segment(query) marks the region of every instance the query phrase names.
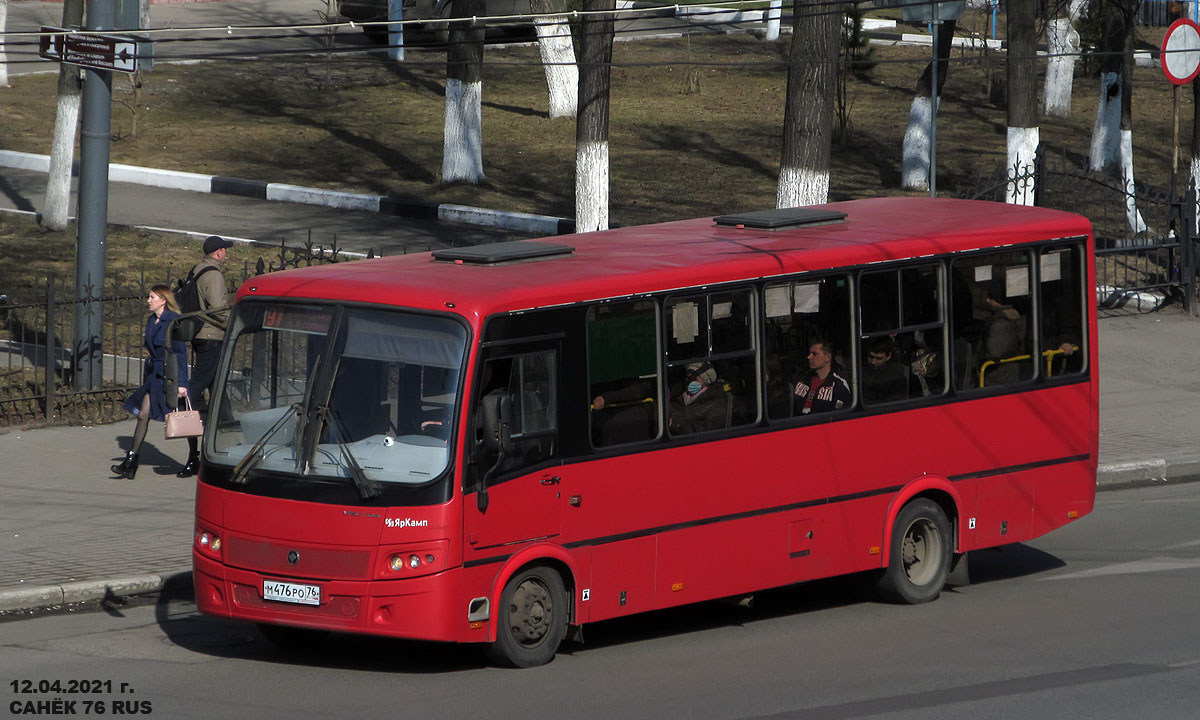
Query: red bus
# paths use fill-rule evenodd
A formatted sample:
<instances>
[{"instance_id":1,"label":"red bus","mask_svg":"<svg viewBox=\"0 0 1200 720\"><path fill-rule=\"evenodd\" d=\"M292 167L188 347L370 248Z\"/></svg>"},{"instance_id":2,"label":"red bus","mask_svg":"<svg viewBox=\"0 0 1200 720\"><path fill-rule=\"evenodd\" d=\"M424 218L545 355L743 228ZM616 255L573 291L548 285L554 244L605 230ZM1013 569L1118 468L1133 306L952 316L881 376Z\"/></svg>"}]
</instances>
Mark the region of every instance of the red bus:
<instances>
[{"instance_id":1,"label":"red bus","mask_svg":"<svg viewBox=\"0 0 1200 720\"><path fill-rule=\"evenodd\" d=\"M497 662L522 667L548 662L565 636L586 623L848 573L864 573L888 600L918 604L938 597L954 560L971 550L1032 539L1091 512L1096 484L1098 424L1093 242L1086 218L1054 210L950 199L884 198L631 227L542 241L510 242L287 271L251 279L239 291L224 347L196 498L194 577L197 605L203 613L251 620L280 642L328 630L487 645Z\"/></svg>"}]
</instances>

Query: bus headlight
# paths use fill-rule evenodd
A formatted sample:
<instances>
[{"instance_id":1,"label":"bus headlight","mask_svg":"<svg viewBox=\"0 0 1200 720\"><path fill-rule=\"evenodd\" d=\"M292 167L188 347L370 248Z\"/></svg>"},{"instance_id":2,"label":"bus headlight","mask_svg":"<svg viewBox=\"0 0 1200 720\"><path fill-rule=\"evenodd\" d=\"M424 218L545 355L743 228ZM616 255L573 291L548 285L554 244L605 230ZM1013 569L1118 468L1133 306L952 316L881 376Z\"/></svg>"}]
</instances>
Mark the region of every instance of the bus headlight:
<instances>
[{"instance_id":1,"label":"bus headlight","mask_svg":"<svg viewBox=\"0 0 1200 720\"><path fill-rule=\"evenodd\" d=\"M447 568L448 540L436 540L401 546L383 547L380 554L382 567L376 573L376 578L385 579L407 578L439 572Z\"/></svg>"},{"instance_id":2,"label":"bus headlight","mask_svg":"<svg viewBox=\"0 0 1200 720\"><path fill-rule=\"evenodd\" d=\"M213 531L198 526L195 530L195 546L204 554L213 556L219 559L221 555L222 541L220 536Z\"/></svg>"}]
</instances>

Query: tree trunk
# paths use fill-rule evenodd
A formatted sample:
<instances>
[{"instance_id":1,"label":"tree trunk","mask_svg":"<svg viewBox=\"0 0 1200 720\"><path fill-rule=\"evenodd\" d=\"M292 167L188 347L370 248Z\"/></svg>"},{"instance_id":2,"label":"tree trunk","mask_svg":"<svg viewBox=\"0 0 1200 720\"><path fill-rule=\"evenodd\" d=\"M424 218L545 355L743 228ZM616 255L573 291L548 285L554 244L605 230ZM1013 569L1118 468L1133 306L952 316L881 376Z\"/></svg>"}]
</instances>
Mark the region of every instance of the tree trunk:
<instances>
[{"instance_id":1,"label":"tree trunk","mask_svg":"<svg viewBox=\"0 0 1200 720\"><path fill-rule=\"evenodd\" d=\"M544 66L548 90L548 110L550 118L575 117L578 92L578 69L575 63L574 49L569 26L564 17L546 18L538 17L535 22L541 59ZM553 0L530 0L531 11L535 14L551 13L561 9L561 3Z\"/></svg>"},{"instance_id":2,"label":"tree trunk","mask_svg":"<svg viewBox=\"0 0 1200 720\"><path fill-rule=\"evenodd\" d=\"M935 93L932 87L933 62L931 61L919 79L914 100L912 104L903 143L903 157L902 184L905 189L920 190L929 188L930 168L929 164L931 144L930 127L933 111L932 99ZM948 20L942 22L938 30L937 67L937 83L936 94L939 101L941 92L945 84L956 21Z\"/></svg>"},{"instance_id":3,"label":"tree trunk","mask_svg":"<svg viewBox=\"0 0 1200 720\"><path fill-rule=\"evenodd\" d=\"M1197 205L1195 214L1196 220L1196 227L1192 229L1195 234L1200 234L1200 76L1191 82L1193 105L1193 111L1192 132L1190 150L1190 188L1195 191Z\"/></svg>"},{"instance_id":4,"label":"tree trunk","mask_svg":"<svg viewBox=\"0 0 1200 720\"><path fill-rule=\"evenodd\" d=\"M0 87L9 87L8 72L8 65L6 43L0 41ZM8 0L0 0L0 34L5 33L7 29L6 26L8 6Z\"/></svg>"},{"instance_id":5,"label":"tree trunk","mask_svg":"<svg viewBox=\"0 0 1200 720\"><path fill-rule=\"evenodd\" d=\"M1136 206L1136 187L1134 177L1132 133L1132 78L1135 65L1134 56L1134 21L1138 0L1128 0L1120 5L1124 31L1121 58L1122 62L1119 155L1121 176L1126 193L1125 208L1128 222L1132 231L1136 233L1145 232L1147 228Z\"/></svg>"},{"instance_id":6,"label":"tree trunk","mask_svg":"<svg viewBox=\"0 0 1200 720\"><path fill-rule=\"evenodd\" d=\"M614 20L611 14L589 14L595 12L615 9L615 0L585 0L583 9L586 13L581 24L581 51L576 143L576 231L585 232L608 229L609 224L609 125L610 81Z\"/></svg>"},{"instance_id":7,"label":"tree trunk","mask_svg":"<svg viewBox=\"0 0 1200 720\"><path fill-rule=\"evenodd\" d=\"M1101 87L1091 143L1089 159L1091 170L1098 171L1112 167L1117 159L1120 136L1122 97L1122 74L1125 39L1127 33L1125 15L1118 0L1109 0L1104 3L1104 30L1101 37L1100 50L1102 57L1100 80Z\"/></svg>"},{"instance_id":8,"label":"tree trunk","mask_svg":"<svg viewBox=\"0 0 1200 720\"><path fill-rule=\"evenodd\" d=\"M795 0L793 8L792 35L785 110L783 144L777 194L777 207L784 208L825 203L828 199L834 83L839 49L840 29L843 17L826 4L812 0Z\"/></svg>"},{"instance_id":9,"label":"tree trunk","mask_svg":"<svg viewBox=\"0 0 1200 720\"><path fill-rule=\"evenodd\" d=\"M482 129L481 106L484 27L475 23L455 22L450 26L445 97L444 153L442 171L442 182L462 181L478 185L484 178L482 163ZM452 4L452 18L482 17L486 15L484 0L458 0Z\"/></svg>"},{"instance_id":10,"label":"tree trunk","mask_svg":"<svg viewBox=\"0 0 1200 720\"><path fill-rule=\"evenodd\" d=\"M1080 48L1080 37L1075 27L1087 0L1059 0L1046 6L1055 13L1065 13L1059 17L1047 20L1046 36L1049 55L1044 83L1043 112L1049 116L1066 118L1070 116L1071 98L1073 87L1073 76Z\"/></svg>"},{"instance_id":11,"label":"tree trunk","mask_svg":"<svg viewBox=\"0 0 1200 720\"><path fill-rule=\"evenodd\" d=\"M68 226L70 206L70 192L75 145L81 106L82 76L78 66L60 62L57 104L46 189L40 222L43 227L56 231L64 230ZM63 27L82 24L84 0L65 0L63 7Z\"/></svg>"},{"instance_id":12,"label":"tree trunk","mask_svg":"<svg viewBox=\"0 0 1200 720\"><path fill-rule=\"evenodd\" d=\"M1039 140L1036 82L1036 17L1035 0L1007 0L1008 51L1007 62L1007 171L1011 175L1006 200L1012 204L1033 205L1035 196L1035 157Z\"/></svg>"}]
</instances>

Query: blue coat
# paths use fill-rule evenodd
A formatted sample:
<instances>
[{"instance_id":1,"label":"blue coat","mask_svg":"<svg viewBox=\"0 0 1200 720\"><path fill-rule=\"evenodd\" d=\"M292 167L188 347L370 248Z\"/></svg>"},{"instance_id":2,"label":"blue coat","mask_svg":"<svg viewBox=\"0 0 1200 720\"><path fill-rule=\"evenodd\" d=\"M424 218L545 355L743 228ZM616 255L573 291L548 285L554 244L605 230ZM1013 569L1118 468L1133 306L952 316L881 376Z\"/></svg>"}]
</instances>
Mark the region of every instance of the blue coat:
<instances>
[{"instance_id":1,"label":"blue coat","mask_svg":"<svg viewBox=\"0 0 1200 720\"><path fill-rule=\"evenodd\" d=\"M165 308L158 319L152 314L147 318L144 334L144 346L148 354L144 362L143 384L130 395L123 405L126 410L137 416L146 393L150 393L150 419L162 421L169 410L164 399L164 369L168 351L166 333L169 322L180 314ZM181 340L175 340L171 345L170 351L176 354L179 387L188 388L187 344Z\"/></svg>"}]
</instances>

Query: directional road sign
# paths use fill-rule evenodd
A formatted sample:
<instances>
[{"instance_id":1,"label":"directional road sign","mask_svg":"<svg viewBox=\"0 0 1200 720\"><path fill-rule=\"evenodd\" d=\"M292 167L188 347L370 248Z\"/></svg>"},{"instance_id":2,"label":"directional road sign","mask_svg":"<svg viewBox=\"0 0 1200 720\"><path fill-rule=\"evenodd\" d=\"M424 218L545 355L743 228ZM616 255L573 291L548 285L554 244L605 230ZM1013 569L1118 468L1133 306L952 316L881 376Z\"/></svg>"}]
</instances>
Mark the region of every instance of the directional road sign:
<instances>
[{"instance_id":1,"label":"directional road sign","mask_svg":"<svg viewBox=\"0 0 1200 720\"><path fill-rule=\"evenodd\" d=\"M130 36L100 34L70 31L65 34L53 34L65 32L61 28L43 27L39 43L39 56L45 58L96 69L132 73L137 71L137 38Z\"/></svg>"}]
</instances>

